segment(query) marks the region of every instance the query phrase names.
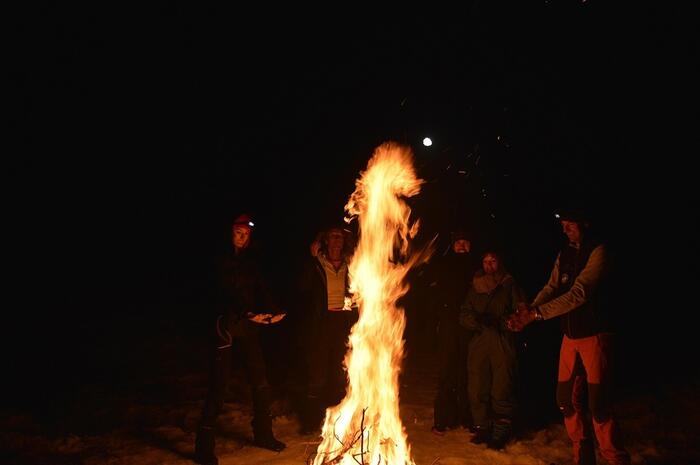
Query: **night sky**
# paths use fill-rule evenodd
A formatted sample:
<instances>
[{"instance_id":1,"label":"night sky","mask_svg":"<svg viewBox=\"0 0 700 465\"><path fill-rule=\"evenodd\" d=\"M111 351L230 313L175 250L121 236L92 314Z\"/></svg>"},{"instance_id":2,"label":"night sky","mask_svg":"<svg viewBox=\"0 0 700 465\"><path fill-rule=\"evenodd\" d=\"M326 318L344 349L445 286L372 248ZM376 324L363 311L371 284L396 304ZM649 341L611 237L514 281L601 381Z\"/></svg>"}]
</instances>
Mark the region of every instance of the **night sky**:
<instances>
[{"instance_id":1,"label":"night sky","mask_svg":"<svg viewBox=\"0 0 700 465\"><path fill-rule=\"evenodd\" d=\"M294 264L319 228L342 217L345 203L375 147L390 139L413 147L418 175L427 181L421 194L410 203L424 224L419 242L462 226L472 231L477 248L495 244L506 251L510 267L532 294L544 283L561 236L552 214L559 206L584 205L592 210L624 259L622 288L630 330L644 357L684 353L687 312L697 306L688 285L696 246L689 228L698 211L689 204L693 173L684 164L696 154L682 122L689 107L687 69L698 57L681 11L614 2L550 1L530 2L468 2L444 12L427 5L382 10L341 3L307 10L276 5L211 7L172 2L138 7L35 6L17 13L10 46L11 137L17 148L5 155L9 186L11 288L19 296L6 311L17 324L6 351L15 367L26 374L29 364L70 340L84 340L98 322L135 314L195 321L191 310L206 301L209 259L226 245L228 220L240 211L252 212L258 224L257 237L281 281L293 274ZM420 144L426 135L435 141L429 149ZM661 347L650 349L649 336ZM30 349L16 351L29 340Z\"/></svg>"}]
</instances>

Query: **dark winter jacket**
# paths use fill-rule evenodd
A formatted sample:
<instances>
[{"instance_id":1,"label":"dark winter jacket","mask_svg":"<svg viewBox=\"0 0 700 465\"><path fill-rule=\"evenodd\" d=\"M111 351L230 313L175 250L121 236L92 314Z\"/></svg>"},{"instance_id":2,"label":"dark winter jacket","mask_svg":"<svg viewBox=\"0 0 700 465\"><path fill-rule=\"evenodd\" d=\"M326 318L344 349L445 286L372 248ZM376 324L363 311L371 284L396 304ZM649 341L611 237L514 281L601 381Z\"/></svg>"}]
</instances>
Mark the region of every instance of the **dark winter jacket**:
<instances>
[{"instance_id":1,"label":"dark winter jacket","mask_svg":"<svg viewBox=\"0 0 700 465\"><path fill-rule=\"evenodd\" d=\"M238 255L232 251L219 258L218 265L220 283L218 303L221 314L227 323L233 323L251 314L266 313L282 313L267 286L257 260L253 253L248 249L243 249Z\"/></svg>"},{"instance_id":2,"label":"dark winter jacket","mask_svg":"<svg viewBox=\"0 0 700 465\"><path fill-rule=\"evenodd\" d=\"M494 330L500 332L506 332L505 322L508 316L515 312L518 304L526 301L523 293L510 274L506 273L500 273L493 275L486 275L480 269L474 277L472 286L468 291L460 313L460 323L469 330L479 333L485 330Z\"/></svg>"},{"instance_id":3,"label":"dark winter jacket","mask_svg":"<svg viewBox=\"0 0 700 465\"><path fill-rule=\"evenodd\" d=\"M436 307L439 322L453 321L456 326L460 306L464 301L476 269L473 258L470 253L458 254L451 251L436 263L432 271L431 285L433 298L433 303Z\"/></svg>"},{"instance_id":4,"label":"dark winter jacket","mask_svg":"<svg viewBox=\"0 0 700 465\"><path fill-rule=\"evenodd\" d=\"M594 241L584 241L578 249L568 244L563 247L556 260L547 285L542 289L533 302L545 319L560 317L562 331L570 338L574 339L587 337L612 330L609 314L610 284L610 260L605 246Z\"/></svg>"},{"instance_id":5,"label":"dark winter jacket","mask_svg":"<svg viewBox=\"0 0 700 465\"><path fill-rule=\"evenodd\" d=\"M326 274L321 264L317 258L313 257L309 257L303 264L298 286L299 294L298 310L301 327L300 332L304 339L313 338L320 325L320 321L328 312L328 296L326 284ZM346 273L346 294L350 297L349 288L349 279ZM357 316L357 309L353 309L352 312Z\"/></svg>"}]
</instances>

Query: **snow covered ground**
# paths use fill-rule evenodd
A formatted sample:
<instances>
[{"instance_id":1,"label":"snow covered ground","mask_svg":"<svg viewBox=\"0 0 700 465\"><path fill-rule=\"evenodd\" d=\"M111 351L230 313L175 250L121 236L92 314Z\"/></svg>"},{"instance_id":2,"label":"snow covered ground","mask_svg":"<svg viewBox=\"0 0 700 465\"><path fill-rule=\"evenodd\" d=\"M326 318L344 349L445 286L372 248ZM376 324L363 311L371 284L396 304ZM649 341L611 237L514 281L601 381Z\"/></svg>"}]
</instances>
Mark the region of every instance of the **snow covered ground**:
<instances>
[{"instance_id":1,"label":"snow covered ground","mask_svg":"<svg viewBox=\"0 0 700 465\"><path fill-rule=\"evenodd\" d=\"M195 429L206 390L206 374L202 364L205 354L203 347L186 338L175 336L166 342L136 336L140 342L117 347L112 358L106 357L105 374L90 383L82 380L58 400L39 402L42 408L22 409L16 405L5 408L0 414L0 464L53 464L118 465L191 464ZM493 464L542 465L572 463L570 445L561 422L556 418L542 427L523 431L504 451L494 451L469 443L470 433L464 429L448 431L443 437L432 434L432 403L437 380L430 353L414 359L402 380L401 413L417 465ZM654 388L632 389L625 391L617 412L634 464L700 464L700 389L697 383L680 382L670 384L656 383ZM276 453L250 446L250 411L246 386L237 370L220 420L217 450L221 465L246 464L304 465L315 451L320 438L298 434L298 422L289 398L279 392L273 408L275 414L274 429L277 436L287 444L286 450ZM137 348L130 354L119 349ZM51 389L50 379L44 386Z\"/></svg>"}]
</instances>

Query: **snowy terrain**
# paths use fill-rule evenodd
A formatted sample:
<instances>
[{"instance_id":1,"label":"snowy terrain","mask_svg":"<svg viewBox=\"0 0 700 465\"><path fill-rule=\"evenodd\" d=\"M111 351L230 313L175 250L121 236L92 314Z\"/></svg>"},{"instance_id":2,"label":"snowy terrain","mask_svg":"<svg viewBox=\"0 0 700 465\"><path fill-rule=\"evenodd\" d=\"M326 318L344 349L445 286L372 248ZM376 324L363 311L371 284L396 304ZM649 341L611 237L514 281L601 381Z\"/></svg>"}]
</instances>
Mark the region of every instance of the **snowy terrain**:
<instances>
[{"instance_id":1,"label":"snowy terrain","mask_svg":"<svg viewBox=\"0 0 700 465\"><path fill-rule=\"evenodd\" d=\"M69 369L56 368L65 386L60 396L49 391L56 380L43 377L41 400L25 408L19 403L5 407L0 418L0 464L110 464L115 465L190 464L196 425L206 391L205 344L173 322L150 325L133 316L126 325L134 328L129 340L115 346L105 343L92 359L80 353L80 346L71 354L75 357L83 357L85 366L99 364L104 369L91 372L92 383L80 377L71 385ZM436 382L432 354L428 352L407 360L407 368L402 378L401 413L417 465L496 464L541 465L572 464L570 446L561 422L555 417L541 427L523 429L505 451L494 451L469 443L470 434L464 429L448 431L443 437L432 434L432 404ZM634 464L700 464L700 390L697 383L683 382L666 384L658 382L645 387L626 389L617 412ZM293 400L282 382L277 388L274 428L276 435L289 446L280 454L250 446L250 409L247 390L241 370L236 369L224 411L219 420L220 431L217 449L221 464L305 464L316 449L319 437L299 435ZM93 332L95 338L105 337L109 325L105 323L104 333ZM172 335L169 339L147 337L158 333Z\"/></svg>"}]
</instances>

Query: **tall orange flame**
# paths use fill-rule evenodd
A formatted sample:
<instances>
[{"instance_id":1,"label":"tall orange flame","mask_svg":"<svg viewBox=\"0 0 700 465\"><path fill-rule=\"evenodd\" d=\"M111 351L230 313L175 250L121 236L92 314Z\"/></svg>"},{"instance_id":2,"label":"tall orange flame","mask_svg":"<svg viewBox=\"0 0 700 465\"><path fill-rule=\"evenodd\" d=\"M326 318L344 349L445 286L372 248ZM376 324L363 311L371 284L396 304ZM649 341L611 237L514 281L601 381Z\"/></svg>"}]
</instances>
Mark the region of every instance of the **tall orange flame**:
<instances>
[{"instance_id":1,"label":"tall orange flame","mask_svg":"<svg viewBox=\"0 0 700 465\"><path fill-rule=\"evenodd\" d=\"M337 406L327 409L322 433L323 437L314 460L314 465L333 464L343 465L372 464L414 464L399 415L399 376L403 354L403 336L405 321L403 309L396 307L396 300L407 292L408 286L404 281L406 274L416 262L427 259L427 254L408 256L409 240L418 232L418 222L409 225L410 209L401 198L417 195L423 181L416 178L410 149L391 143L384 143L376 149L345 208L350 216L357 216L360 229L359 243L349 266L352 293L359 306L359 319L352 329L345 361L349 383L346 396Z\"/></svg>"}]
</instances>

